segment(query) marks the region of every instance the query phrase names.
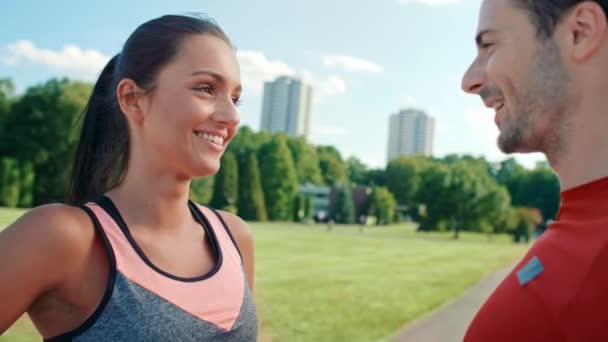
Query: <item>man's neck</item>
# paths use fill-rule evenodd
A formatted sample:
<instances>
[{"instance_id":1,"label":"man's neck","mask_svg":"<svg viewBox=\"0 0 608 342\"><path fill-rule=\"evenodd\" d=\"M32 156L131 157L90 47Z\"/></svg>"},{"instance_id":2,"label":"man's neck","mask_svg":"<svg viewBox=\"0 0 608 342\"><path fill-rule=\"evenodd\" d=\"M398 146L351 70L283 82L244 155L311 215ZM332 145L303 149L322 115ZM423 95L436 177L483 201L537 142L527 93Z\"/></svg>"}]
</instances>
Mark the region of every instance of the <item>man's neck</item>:
<instances>
[{"instance_id":1,"label":"man's neck","mask_svg":"<svg viewBox=\"0 0 608 342\"><path fill-rule=\"evenodd\" d=\"M547 154L549 162L559 178L562 191L570 189L590 182L608 176L608 119L605 112L606 108L601 108L603 113L593 113L587 112L587 115L577 115L572 117L577 120L572 120L567 130L566 144L564 144L564 150L553 155Z\"/></svg>"}]
</instances>

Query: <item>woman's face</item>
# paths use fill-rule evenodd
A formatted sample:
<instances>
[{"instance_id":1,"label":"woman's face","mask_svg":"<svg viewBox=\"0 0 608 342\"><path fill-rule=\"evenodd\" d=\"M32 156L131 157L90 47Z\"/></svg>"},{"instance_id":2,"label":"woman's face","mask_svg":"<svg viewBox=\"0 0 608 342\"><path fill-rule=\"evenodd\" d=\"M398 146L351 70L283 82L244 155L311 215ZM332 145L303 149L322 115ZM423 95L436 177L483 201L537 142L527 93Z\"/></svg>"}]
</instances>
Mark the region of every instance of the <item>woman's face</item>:
<instances>
[{"instance_id":1,"label":"woman's face","mask_svg":"<svg viewBox=\"0 0 608 342\"><path fill-rule=\"evenodd\" d=\"M228 143L236 133L239 122L239 117L236 106L241 94L240 70L234 51L226 42L212 35L194 35L183 40L174 59L160 70L153 88L147 95L147 104L143 121L139 128L143 142L137 146L143 146L145 158L155 160L154 166L174 172L178 177L189 178L209 175L217 172L220 166L220 159Z\"/></svg>"}]
</instances>

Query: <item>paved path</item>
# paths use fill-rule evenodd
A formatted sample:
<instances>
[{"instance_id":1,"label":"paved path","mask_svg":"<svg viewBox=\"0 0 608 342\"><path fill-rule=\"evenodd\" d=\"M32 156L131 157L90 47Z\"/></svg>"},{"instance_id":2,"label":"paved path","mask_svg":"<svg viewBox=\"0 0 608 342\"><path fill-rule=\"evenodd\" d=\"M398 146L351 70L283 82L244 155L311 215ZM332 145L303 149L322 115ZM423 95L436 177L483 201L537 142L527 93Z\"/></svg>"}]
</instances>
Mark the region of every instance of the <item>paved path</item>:
<instances>
[{"instance_id":1,"label":"paved path","mask_svg":"<svg viewBox=\"0 0 608 342\"><path fill-rule=\"evenodd\" d=\"M392 341L399 342L443 342L462 341L467 328L477 311L497 286L507 275L512 268L508 268L489 275L483 279L476 285L468 290L460 297L422 318L405 327L392 338Z\"/></svg>"}]
</instances>

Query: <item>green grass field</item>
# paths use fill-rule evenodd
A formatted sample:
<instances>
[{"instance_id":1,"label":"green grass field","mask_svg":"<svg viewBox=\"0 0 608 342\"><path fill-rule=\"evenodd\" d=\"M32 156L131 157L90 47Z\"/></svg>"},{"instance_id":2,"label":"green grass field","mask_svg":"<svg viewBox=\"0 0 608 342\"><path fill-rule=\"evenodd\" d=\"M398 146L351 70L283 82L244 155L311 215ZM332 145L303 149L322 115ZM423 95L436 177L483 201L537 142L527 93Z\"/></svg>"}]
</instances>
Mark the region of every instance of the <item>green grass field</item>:
<instances>
[{"instance_id":1,"label":"green grass field","mask_svg":"<svg viewBox=\"0 0 608 342\"><path fill-rule=\"evenodd\" d=\"M486 236L462 233L460 240L454 242L449 234L438 233L422 234L414 232L412 226L404 225L380 228L367 226L362 233L356 226L338 227L328 233L325 226L311 226L292 224L267 223L251 225L256 246L256 299L259 313L261 341L377 341L392 335L401 327L458 295L481 279L486 274L509 265L522 255L527 246L512 245L506 236L495 236L490 242ZM28 320L23 318L1 337L0 341L40 341ZM20 212L0 208L0 229L13 220Z\"/></svg>"}]
</instances>

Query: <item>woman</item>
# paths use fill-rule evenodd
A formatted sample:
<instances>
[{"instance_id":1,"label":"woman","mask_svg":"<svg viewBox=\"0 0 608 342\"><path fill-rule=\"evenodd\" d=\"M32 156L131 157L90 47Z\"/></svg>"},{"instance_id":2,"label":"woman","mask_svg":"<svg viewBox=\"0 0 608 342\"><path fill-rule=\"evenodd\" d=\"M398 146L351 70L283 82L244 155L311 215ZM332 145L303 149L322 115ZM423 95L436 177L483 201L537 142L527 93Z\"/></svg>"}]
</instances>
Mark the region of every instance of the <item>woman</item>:
<instances>
[{"instance_id":1,"label":"woman","mask_svg":"<svg viewBox=\"0 0 608 342\"><path fill-rule=\"evenodd\" d=\"M120 53L110 60L97 81L86 109L81 136L74 163L67 205L54 204L33 208L0 235L0 332L4 331L26 311L46 341L201 341L205 340L248 341L256 339L256 316L252 298L253 274L253 245L247 225L236 216L200 206L188 200L191 178L211 175L218 171L222 154L237 130L239 118L236 108L241 91L239 66L229 39L213 21L187 16L163 16L143 24L129 37Z\"/></svg>"}]
</instances>

